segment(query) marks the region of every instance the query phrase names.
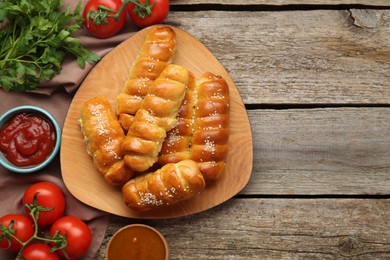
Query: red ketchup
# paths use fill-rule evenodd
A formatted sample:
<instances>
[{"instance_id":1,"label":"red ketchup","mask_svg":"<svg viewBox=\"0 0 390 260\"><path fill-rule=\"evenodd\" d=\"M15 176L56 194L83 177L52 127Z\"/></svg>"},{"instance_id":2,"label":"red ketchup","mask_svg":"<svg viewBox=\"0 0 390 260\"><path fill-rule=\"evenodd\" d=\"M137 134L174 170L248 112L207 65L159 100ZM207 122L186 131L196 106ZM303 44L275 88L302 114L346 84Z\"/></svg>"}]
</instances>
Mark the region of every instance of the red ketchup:
<instances>
[{"instance_id":1,"label":"red ketchup","mask_svg":"<svg viewBox=\"0 0 390 260\"><path fill-rule=\"evenodd\" d=\"M56 137L53 125L44 117L40 115L32 113L22 113L14 116L8 121L5 124L0 130L0 150L8 161L17 166L32 166L37 165L44 161L50 155L54 148L56 140Z\"/></svg>"}]
</instances>

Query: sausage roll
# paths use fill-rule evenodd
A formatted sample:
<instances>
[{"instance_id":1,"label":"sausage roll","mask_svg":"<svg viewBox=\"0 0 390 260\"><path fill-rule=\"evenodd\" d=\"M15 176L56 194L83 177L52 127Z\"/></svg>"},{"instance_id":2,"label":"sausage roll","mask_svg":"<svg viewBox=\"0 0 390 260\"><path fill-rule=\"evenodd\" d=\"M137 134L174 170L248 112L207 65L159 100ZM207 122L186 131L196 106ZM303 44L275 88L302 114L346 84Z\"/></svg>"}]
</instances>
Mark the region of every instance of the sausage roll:
<instances>
[{"instance_id":1,"label":"sausage roll","mask_svg":"<svg viewBox=\"0 0 390 260\"><path fill-rule=\"evenodd\" d=\"M229 91L227 83L222 77L206 72L201 77L194 88L188 88L185 99L180 109L178 116L178 122L177 126L167 133L167 137L163 144L158 160L161 165L169 163L174 163L186 159L195 160L206 181L210 181L218 179L223 171L228 150L229 128Z\"/></svg>"},{"instance_id":2,"label":"sausage roll","mask_svg":"<svg viewBox=\"0 0 390 260\"><path fill-rule=\"evenodd\" d=\"M122 188L124 200L128 207L133 208L131 209L142 211L154 209L174 204L181 201L191 198L205 189L205 181L195 162L190 160L186 160L173 164L167 164L158 170L154 172L139 176L127 182Z\"/></svg>"},{"instance_id":3,"label":"sausage roll","mask_svg":"<svg viewBox=\"0 0 390 260\"><path fill-rule=\"evenodd\" d=\"M128 167L134 171L139 172L143 172L149 169L157 160L163 142L166 136L166 132L170 130L176 125L177 121L176 117L185 95L187 86L193 83L194 77L188 70L178 65L171 64L167 66L160 76L153 84L150 88L134 118L122 145L122 151L124 155L125 162Z\"/></svg>"},{"instance_id":4,"label":"sausage roll","mask_svg":"<svg viewBox=\"0 0 390 260\"><path fill-rule=\"evenodd\" d=\"M127 131L131 124L134 116L139 108L144 98L152 84L160 75L167 65L172 62L176 47L176 38L174 30L167 26L157 26L152 28L146 37L143 45L129 72L128 79L121 93L118 95L117 100L116 112L123 128Z\"/></svg>"},{"instance_id":5,"label":"sausage roll","mask_svg":"<svg viewBox=\"0 0 390 260\"><path fill-rule=\"evenodd\" d=\"M107 182L113 185L121 185L133 177L134 173L125 165L122 154L121 148L124 138L124 132L115 115L108 100L101 96L97 96L84 103L81 110L80 120L79 120L85 143L86 142L88 154L92 156L94 163L98 170L104 177Z\"/></svg>"}]
</instances>

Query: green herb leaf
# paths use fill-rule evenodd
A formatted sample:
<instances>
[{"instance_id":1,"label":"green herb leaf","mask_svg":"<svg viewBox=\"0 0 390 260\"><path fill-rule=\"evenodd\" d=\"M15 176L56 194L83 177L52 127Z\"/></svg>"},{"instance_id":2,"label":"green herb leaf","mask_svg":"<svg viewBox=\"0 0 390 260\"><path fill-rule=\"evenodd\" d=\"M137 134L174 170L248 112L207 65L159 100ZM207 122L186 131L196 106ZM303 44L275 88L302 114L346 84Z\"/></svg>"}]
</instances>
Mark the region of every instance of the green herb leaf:
<instances>
[{"instance_id":1,"label":"green herb leaf","mask_svg":"<svg viewBox=\"0 0 390 260\"><path fill-rule=\"evenodd\" d=\"M7 91L13 91L22 92L32 90L37 88L42 80L51 80L55 75L60 73L65 55L70 54L74 56L81 67L84 68L86 63L94 64L101 58L98 55L84 47L78 39L72 34L83 27L82 7L80 1L72 13L69 7L63 12L63 0L0 0L0 87Z\"/></svg>"}]
</instances>

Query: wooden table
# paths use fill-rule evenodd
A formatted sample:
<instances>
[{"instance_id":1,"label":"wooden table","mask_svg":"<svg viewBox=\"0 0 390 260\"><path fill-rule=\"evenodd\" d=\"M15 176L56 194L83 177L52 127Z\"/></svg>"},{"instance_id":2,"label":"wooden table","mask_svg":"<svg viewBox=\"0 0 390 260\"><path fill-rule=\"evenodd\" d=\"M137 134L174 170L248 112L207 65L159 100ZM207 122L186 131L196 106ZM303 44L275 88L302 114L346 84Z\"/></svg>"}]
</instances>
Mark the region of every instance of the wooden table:
<instances>
[{"instance_id":1,"label":"wooden table","mask_svg":"<svg viewBox=\"0 0 390 260\"><path fill-rule=\"evenodd\" d=\"M159 220L130 219L112 216L102 245L95 259L103 259L107 243L113 233L121 227L131 223L145 223L159 229L168 240L172 259L330 259L338 258L371 259L390 259L390 2L386 0L329 0L317 1L281 0L276 1L260 0L241 1L171 0L171 13L165 23L176 26L192 34L212 52L231 75L247 108L253 134L254 156L253 170L249 183L237 196L214 208L197 214L175 219Z\"/></svg>"}]
</instances>

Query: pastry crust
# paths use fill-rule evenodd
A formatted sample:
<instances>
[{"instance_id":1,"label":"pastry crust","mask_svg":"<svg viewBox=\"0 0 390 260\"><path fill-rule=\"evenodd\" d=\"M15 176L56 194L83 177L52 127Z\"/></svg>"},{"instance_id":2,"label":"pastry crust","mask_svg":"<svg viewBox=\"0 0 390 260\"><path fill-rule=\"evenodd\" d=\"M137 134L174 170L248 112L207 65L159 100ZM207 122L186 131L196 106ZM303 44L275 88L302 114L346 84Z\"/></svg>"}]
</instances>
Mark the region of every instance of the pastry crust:
<instances>
[{"instance_id":1,"label":"pastry crust","mask_svg":"<svg viewBox=\"0 0 390 260\"><path fill-rule=\"evenodd\" d=\"M176 125L177 121L176 117L185 95L187 86L194 80L193 75L183 67L171 64L167 66L160 76L153 84L150 88L135 116L122 145L122 151L125 155L124 157L126 165L135 172L143 172L149 169L157 160L163 142L166 136L166 132L170 130Z\"/></svg>"},{"instance_id":2,"label":"pastry crust","mask_svg":"<svg viewBox=\"0 0 390 260\"><path fill-rule=\"evenodd\" d=\"M182 66L171 64L176 46L175 34L172 28L165 26L155 26L150 30L140 51L129 72L128 80L116 100L116 114L112 109L108 100L99 96L87 101L81 109L80 124L88 152L92 156L94 163L107 182L114 185L122 185L123 200L132 209L142 211L165 207L193 197L205 189L207 182L217 180L223 172L228 151L229 131L229 87L222 77L206 72L196 82L193 74Z\"/></svg>"},{"instance_id":3,"label":"pastry crust","mask_svg":"<svg viewBox=\"0 0 390 260\"><path fill-rule=\"evenodd\" d=\"M183 200L191 198L205 189L205 182L203 176L200 172L195 162L190 160L184 160L175 164L171 163L164 166L155 172L140 176L137 177L129 181L122 187L123 197L127 206L135 210L142 211L149 210L171 205Z\"/></svg>"},{"instance_id":4,"label":"pastry crust","mask_svg":"<svg viewBox=\"0 0 390 260\"><path fill-rule=\"evenodd\" d=\"M167 26L157 26L152 28L146 37L143 45L129 72L129 76L121 93L117 96L116 111L120 122L123 128L127 131L131 124L133 119L149 89L160 75L167 65L172 62L176 48L176 38L174 30Z\"/></svg>"},{"instance_id":5,"label":"pastry crust","mask_svg":"<svg viewBox=\"0 0 390 260\"><path fill-rule=\"evenodd\" d=\"M120 185L132 178L134 174L124 163L123 156L121 150L122 143L124 139L124 132L115 115L108 100L101 96L97 96L84 103L82 107L79 121L84 140L86 142L88 154L92 156L94 163L98 170L104 177L107 182L113 185Z\"/></svg>"},{"instance_id":6,"label":"pastry crust","mask_svg":"<svg viewBox=\"0 0 390 260\"><path fill-rule=\"evenodd\" d=\"M207 181L212 181L218 179L223 171L228 150L229 128L229 115L230 111L229 102L229 91L227 82L221 77L206 71L197 82L196 86L192 88L188 88L185 99L180 109L177 126L167 133L167 137L163 144L158 160L160 165L178 162L182 160L189 159L196 161L200 170Z\"/></svg>"}]
</instances>

